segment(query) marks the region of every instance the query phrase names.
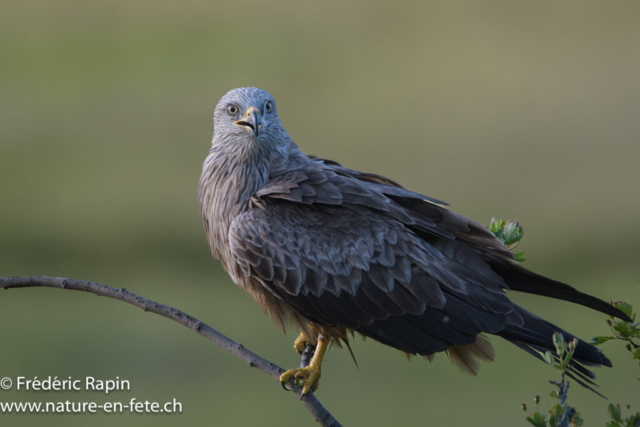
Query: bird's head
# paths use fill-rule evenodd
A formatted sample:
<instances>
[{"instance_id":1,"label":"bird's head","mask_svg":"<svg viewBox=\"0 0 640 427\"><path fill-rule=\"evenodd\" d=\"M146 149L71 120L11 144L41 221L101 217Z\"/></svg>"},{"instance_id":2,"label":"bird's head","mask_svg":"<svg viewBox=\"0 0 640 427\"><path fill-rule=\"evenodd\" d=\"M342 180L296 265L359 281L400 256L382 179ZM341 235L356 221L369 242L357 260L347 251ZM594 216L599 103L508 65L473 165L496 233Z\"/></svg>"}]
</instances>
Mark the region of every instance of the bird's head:
<instances>
[{"instance_id":1,"label":"bird's head","mask_svg":"<svg viewBox=\"0 0 640 427\"><path fill-rule=\"evenodd\" d=\"M235 168L240 174L259 173L254 170L244 170L248 168L258 168L263 176L275 175L297 167L309 161L308 157L301 152L281 124L274 99L267 91L253 87L234 89L225 94L217 105L214 114L214 133L209 157L211 167L233 167L241 164L245 169Z\"/></svg>"},{"instance_id":2,"label":"bird's head","mask_svg":"<svg viewBox=\"0 0 640 427\"><path fill-rule=\"evenodd\" d=\"M216 106L214 117L214 135L226 139L232 138L248 143L260 141L265 142L277 141L282 138L283 130L278 117L275 101L269 93L259 88L248 87L234 89L225 94Z\"/></svg>"}]
</instances>

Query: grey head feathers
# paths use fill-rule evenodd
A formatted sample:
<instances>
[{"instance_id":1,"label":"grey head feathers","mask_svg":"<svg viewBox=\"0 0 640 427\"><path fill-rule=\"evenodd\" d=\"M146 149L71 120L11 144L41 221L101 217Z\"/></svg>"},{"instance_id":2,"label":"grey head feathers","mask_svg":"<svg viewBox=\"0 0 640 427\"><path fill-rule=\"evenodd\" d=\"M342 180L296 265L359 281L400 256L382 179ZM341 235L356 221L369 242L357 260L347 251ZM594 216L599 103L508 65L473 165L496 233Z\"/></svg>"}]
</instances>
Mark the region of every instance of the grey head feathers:
<instances>
[{"instance_id":1,"label":"grey head feathers","mask_svg":"<svg viewBox=\"0 0 640 427\"><path fill-rule=\"evenodd\" d=\"M246 87L231 90L221 98L215 109L214 116L214 134L212 144L212 152L216 151L223 153L227 160L239 166L243 165L262 168L267 167L270 175L293 168L301 162L305 163L307 158L298 148L282 125L278 113L276 103L272 95L261 89L253 87Z\"/></svg>"}]
</instances>

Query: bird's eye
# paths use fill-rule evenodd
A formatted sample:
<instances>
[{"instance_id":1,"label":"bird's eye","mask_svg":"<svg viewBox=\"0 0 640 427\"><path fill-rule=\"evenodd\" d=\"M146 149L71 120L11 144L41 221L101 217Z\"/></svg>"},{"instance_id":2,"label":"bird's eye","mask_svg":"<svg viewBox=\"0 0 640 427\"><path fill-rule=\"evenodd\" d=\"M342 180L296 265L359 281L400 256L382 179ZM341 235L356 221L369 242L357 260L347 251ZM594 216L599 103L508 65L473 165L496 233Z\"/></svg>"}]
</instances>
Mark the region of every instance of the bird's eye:
<instances>
[{"instance_id":1,"label":"bird's eye","mask_svg":"<svg viewBox=\"0 0 640 427\"><path fill-rule=\"evenodd\" d=\"M232 104L229 104L227 108L227 112L231 115L235 115L238 111L238 107Z\"/></svg>"},{"instance_id":2,"label":"bird's eye","mask_svg":"<svg viewBox=\"0 0 640 427\"><path fill-rule=\"evenodd\" d=\"M269 101L267 102L265 107L267 112L271 112L272 108L272 103L273 102Z\"/></svg>"}]
</instances>

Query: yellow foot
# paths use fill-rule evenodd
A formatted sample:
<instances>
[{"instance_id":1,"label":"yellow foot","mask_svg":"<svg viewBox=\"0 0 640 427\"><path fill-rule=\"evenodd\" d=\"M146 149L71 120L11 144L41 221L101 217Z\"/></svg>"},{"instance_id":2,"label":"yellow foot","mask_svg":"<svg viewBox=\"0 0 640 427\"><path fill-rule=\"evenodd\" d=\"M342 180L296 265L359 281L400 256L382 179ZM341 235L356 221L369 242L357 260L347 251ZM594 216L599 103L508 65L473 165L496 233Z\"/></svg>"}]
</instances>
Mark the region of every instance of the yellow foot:
<instances>
[{"instance_id":1,"label":"yellow foot","mask_svg":"<svg viewBox=\"0 0 640 427\"><path fill-rule=\"evenodd\" d=\"M305 335L301 333L297 338L294 343L294 348L299 355L302 355L306 347L309 343L305 340Z\"/></svg>"},{"instance_id":2,"label":"yellow foot","mask_svg":"<svg viewBox=\"0 0 640 427\"><path fill-rule=\"evenodd\" d=\"M280 377L281 384L285 390L288 390L286 385L292 378L295 384L303 388L302 392L301 399L310 391L316 392L319 381L322 361L327 348L328 342L322 335L318 335L318 340L313 357L308 366L303 368L291 369L283 373ZM298 353L302 354L307 344L302 333L295 341L294 347Z\"/></svg>"},{"instance_id":3,"label":"yellow foot","mask_svg":"<svg viewBox=\"0 0 640 427\"><path fill-rule=\"evenodd\" d=\"M280 380L284 388L286 389L286 383L293 378L296 385L303 387L301 398L310 391L317 391L320 375L321 377L320 370L310 366L302 368L291 369L285 372L280 376Z\"/></svg>"}]
</instances>

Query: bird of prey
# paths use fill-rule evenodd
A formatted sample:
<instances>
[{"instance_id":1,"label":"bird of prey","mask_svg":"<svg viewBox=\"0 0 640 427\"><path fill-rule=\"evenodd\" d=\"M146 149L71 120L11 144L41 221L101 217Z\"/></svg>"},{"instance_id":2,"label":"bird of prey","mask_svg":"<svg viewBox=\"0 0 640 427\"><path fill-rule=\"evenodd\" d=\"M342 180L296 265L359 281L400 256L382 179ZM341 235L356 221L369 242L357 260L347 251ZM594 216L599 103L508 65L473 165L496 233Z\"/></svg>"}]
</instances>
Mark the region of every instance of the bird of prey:
<instances>
[{"instance_id":1,"label":"bird of prey","mask_svg":"<svg viewBox=\"0 0 640 427\"><path fill-rule=\"evenodd\" d=\"M485 333L500 336L539 358L547 350L555 353L552 335L560 331L568 342L575 336L511 302L506 291L519 291L576 303L628 321L629 317L609 304L565 284L537 275L518 264L508 249L483 225L443 207L447 204L407 189L387 177L349 169L340 163L304 154L282 127L274 98L264 90L249 87L235 89L225 94L215 108L213 144L203 166L198 192L202 221L214 258L219 259L236 284L248 291L282 331L289 321L301 331L294 347L300 354L308 343L316 347L308 367L288 370L279 378L285 384L292 379L303 384L303 395L316 389L327 344L348 344L348 334L356 332L410 355L420 355L430 360L437 352L446 352L453 363L469 373L477 374L478 359L490 361L495 357ZM604 354L586 342L578 341L569 372L580 384L588 386L596 376L584 366L612 366Z\"/></svg>"}]
</instances>

